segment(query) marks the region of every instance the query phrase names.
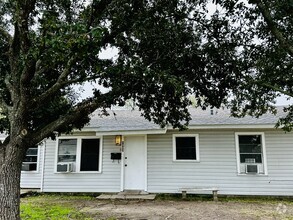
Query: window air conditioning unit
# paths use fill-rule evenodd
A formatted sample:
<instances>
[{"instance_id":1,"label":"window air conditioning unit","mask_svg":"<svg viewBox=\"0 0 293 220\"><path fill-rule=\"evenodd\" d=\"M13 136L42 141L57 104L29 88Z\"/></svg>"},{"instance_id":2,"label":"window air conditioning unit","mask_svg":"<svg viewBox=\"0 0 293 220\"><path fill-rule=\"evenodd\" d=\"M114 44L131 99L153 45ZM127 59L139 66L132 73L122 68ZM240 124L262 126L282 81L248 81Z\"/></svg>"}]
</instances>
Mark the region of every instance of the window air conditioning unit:
<instances>
[{"instance_id":1,"label":"window air conditioning unit","mask_svg":"<svg viewBox=\"0 0 293 220\"><path fill-rule=\"evenodd\" d=\"M71 163L61 163L57 164L57 172L59 172L68 173L73 171L73 164Z\"/></svg>"},{"instance_id":2,"label":"window air conditioning unit","mask_svg":"<svg viewBox=\"0 0 293 220\"><path fill-rule=\"evenodd\" d=\"M246 173L255 174L259 173L258 172L258 165L256 164L246 164Z\"/></svg>"}]
</instances>

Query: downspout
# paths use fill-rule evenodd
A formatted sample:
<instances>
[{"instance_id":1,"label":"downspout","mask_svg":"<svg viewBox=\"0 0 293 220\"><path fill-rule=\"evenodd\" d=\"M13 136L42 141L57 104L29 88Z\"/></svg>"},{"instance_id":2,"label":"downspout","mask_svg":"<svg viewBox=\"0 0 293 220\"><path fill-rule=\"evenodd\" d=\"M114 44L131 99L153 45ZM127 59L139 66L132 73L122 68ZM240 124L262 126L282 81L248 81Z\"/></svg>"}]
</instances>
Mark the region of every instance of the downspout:
<instances>
[{"instance_id":1,"label":"downspout","mask_svg":"<svg viewBox=\"0 0 293 220\"><path fill-rule=\"evenodd\" d=\"M44 180L44 175L45 163L45 159L46 145L46 141L45 139L43 146L42 162L41 173L41 181L40 192L43 192Z\"/></svg>"}]
</instances>

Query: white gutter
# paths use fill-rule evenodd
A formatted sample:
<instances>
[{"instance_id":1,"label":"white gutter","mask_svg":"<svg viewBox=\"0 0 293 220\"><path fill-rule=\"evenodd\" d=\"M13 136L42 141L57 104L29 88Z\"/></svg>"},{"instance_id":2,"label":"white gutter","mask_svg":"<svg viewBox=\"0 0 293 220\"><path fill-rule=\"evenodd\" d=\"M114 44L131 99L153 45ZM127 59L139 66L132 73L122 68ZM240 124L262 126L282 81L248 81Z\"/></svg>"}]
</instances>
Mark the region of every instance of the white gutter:
<instances>
[{"instance_id":1,"label":"white gutter","mask_svg":"<svg viewBox=\"0 0 293 220\"><path fill-rule=\"evenodd\" d=\"M114 130L108 131L96 131L100 128L99 127L87 128L83 128L81 131L76 129L75 132L85 132L89 131L97 133L96 134L96 136L117 135L128 135L149 134L165 134L168 130L178 130L177 128L175 129L172 126L168 125L167 128L160 129L142 130L118 130L112 131ZM275 124L202 124L200 125L190 125L189 124L188 129L200 129L204 130L209 129L275 129Z\"/></svg>"},{"instance_id":2,"label":"white gutter","mask_svg":"<svg viewBox=\"0 0 293 220\"><path fill-rule=\"evenodd\" d=\"M239 124L241 125L233 124L226 124L218 125L220 124L215 125L212 124L208 125L190 125L189 124L188 129L273 129L275 128L275 124ZM168 130L173 130L172 126L168 126Z\"/></svg>"},{"instance_id":3,"label":"white gutter","mask_svg":"<svg viewBox=\"0 0 293 220\"><path fill-rule=\"evenodd\" d=\"M129 131L125 130L109 131L103 131L99 132L99 131L96 132L96 136L100 136L113 135L134 135L145 134L143 135L150 134L165 134L167 131L167 129L156 129L154 130L135 130Z\"/></svg>"}]
</instances>

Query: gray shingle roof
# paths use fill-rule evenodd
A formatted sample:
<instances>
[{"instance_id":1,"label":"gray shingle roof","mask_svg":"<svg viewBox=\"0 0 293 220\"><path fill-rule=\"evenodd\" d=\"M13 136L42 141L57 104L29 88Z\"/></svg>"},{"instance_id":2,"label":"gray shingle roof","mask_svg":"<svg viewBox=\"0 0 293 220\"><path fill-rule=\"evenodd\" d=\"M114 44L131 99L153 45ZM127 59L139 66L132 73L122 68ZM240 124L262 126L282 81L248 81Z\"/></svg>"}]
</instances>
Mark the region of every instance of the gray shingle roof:
<instances>
[{"instance_id":1,"label":"gray shingle roof","mask_svg":"<svg viewBox=\"0 0 293 220\"><path fill-rule=\"evenodd\" d=\"M100 116L98 112L95 112L92 116L90 123L86 128L96 128L96 130L100 132L115 131L134 131L157 130L161 130L160 126L150 122L141 116L141 112L137 110L111 110L107 112L111 115L107 116ZM278 107L278 113L275 115L268 113L258 118L247 116L243 118L235 118L230 116L230 111L227 109L215 109L212 116L210 109L204 111L200 109L191 108L189 110L193 119L189 122L190 126L209 126L240 125L273 125L277 122L279 117L285 116L285 114L282 110L282 107Z\"/></svg>"},{"instance_id":2,"label":"gray shingle roof","mask_svg":"<svg viewBox=\"0 0 293 220\"><path fill-rule=\"evenodd\" d=\"M126 131L147 130L159 130L161 129L159 125L155 124L152 122L150 122L143 117L141 116L141 112L137 110L117 110L113 111L111 110L107 112L111 115L107 116L100 116L98 112L94 113L94 114L91 119L90 123L87 127L94 127L98 128L98 131Z\"/></svg>"},{"instance_id":3,"label":"gray shingle roof","mask_svg":"<svg viewBox=\"0 0 293 220\"><path fill-rule=\"evenodd\" d=\"M230 116L230 110L226 109L220 109L214 110L214 114L212 115L211 116L210 110L204 111L196 109L191 109L190 112L192 116L192 120L190 121L190 125L261 125L274 124L279 120L277 119L281 117L286 115L285 114L282 110L282 107L278 107L278 111L276 115L269 113L263 115L258 118L250 116L246 116L242 118L238 118Z\"/></svg>"}]
</instances>

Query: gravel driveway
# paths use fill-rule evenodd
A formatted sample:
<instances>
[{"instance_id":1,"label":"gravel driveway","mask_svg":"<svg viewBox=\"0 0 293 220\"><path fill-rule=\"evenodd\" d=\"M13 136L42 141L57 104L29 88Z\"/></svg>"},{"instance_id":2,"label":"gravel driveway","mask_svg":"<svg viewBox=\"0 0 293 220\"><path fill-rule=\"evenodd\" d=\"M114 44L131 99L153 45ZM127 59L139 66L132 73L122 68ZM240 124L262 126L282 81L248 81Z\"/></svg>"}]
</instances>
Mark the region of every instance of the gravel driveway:
<instances>
[{"instance_id":1,"label":"gravel driveway","mask_svg":"<svg viewBox=\"0 0 293 220\"><path fill-rule=\"evenodd\" d=\"M227 220L237 219L241 220L250 219L262 219L266 220L273 219L293 219L293 203L289 201L272 201L268 200L252 201L239 200L239 201L228 200L216 202L210 201L192 201L172 200L136 201L122 201L124 200L116 201L107 200L105 201L96 201L84 207L81 211L96 219L111 219L124 220L128 219L147 220L182 220L199 219L208 220L212 219Z\"/></svg>"}]
</instances>

